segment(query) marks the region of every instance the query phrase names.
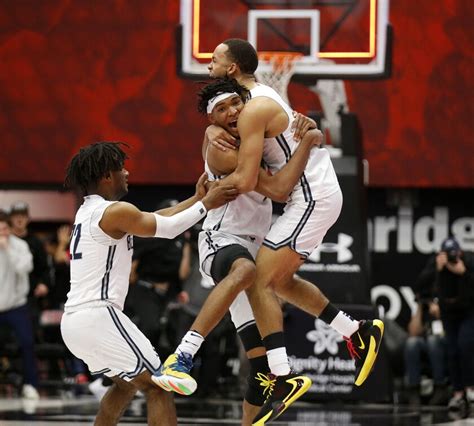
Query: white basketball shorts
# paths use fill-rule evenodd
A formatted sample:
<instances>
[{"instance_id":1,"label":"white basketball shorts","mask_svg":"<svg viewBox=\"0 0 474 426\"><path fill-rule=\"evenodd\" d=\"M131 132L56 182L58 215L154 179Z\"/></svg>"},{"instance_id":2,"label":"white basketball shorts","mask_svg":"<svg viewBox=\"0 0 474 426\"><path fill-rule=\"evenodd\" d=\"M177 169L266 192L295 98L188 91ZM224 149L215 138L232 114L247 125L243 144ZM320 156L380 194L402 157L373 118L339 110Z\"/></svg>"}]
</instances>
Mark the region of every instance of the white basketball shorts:
<instances>
[{"instance_id":1,"label":"white basketball shorts","mask_svg":"<svg viewBox=\"0 0 474 426\"><path fill-rule=\"evenodd\" d=\"M258 244L252 241L250 237L247 239L224 233L217 231L202 231L199 235L199 247L200 269L202 275L206 278L213 282L211 275L211 268L214 257L218 250L230 245L237 244L242 246L247 249L253 258L255 258L259 248ZM247 296L245 292L241 292L236 298L229 309L230 314L235 327L238 331L255 322L254 316Z\"/></svg>"},{"instance_id":2,"label":"white basketball shorts","mask_svg":"<svg viewBox=\"0 0 474 426\"><path fill-rule=\"evenodd\" d=\"M104 374L110 377L118 376L128 382L146 369L152 373L160 367L161 363L159 358L151 343L128 317L118 309L111 306L88 308L73 312L64 313L61 322L61 331L64 342L70 351L78 358L83 360L88 366L91 374Z\"/></svg>"},{"instance_id":3,"label":"white basketball shorts","mask_svg":"<svg viewBox=\"0 0 474 426\"><path fill-rule=\"evenodd\" d=\"M316 247L320 245L327 232L336 221L341 211L342 205L342 193L339 189L338 191L322 199L308 202L301 201L295 202L289 202L285 207L284 212L275 222L271 227L262 245L276 250L282 247L287 246L304 257L308 257Z\"/></svg>"}]
</instances>

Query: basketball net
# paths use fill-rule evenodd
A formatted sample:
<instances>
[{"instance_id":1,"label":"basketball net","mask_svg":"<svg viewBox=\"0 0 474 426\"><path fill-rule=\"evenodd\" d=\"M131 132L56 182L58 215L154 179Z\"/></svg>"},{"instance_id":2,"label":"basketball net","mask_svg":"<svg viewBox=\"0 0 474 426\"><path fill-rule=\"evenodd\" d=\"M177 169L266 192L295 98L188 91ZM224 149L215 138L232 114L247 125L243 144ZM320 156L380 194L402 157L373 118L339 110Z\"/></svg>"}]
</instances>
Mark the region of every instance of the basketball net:
<instances>
[{"instance_id":1,"label":"basketball net","mask_svg":"<svg viewBox=\"0 0 474 426\"><path fill-rule=\"evenodd\" d=\"M256 74L257 80L258 82L272 87L282 98L285 102L289 104L287 89L290 81L294 73L294 65L295 61L299 60L303 55L297 52L266 52L264 53L259 53L259 59L264 62L270 65L269 70L261 70L257 69Z\"/></svg>"}]
</instances>

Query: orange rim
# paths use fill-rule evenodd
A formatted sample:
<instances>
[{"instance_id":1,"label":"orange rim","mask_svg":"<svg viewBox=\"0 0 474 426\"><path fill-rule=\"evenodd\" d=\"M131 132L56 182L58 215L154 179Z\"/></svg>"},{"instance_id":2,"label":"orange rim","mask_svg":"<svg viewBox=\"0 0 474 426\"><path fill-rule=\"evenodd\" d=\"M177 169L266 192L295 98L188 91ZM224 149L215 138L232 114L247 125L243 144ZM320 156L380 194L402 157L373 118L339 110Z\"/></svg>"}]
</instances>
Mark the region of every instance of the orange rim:
<instances>
[{"instance_id":1,"label":"orange rim","mask_svg":"<svg viewBox=\"0 0 474 426\"><path fill-rule=\"evenodd\" d=\"M293 66L293 63L303 57L303 54L299 52L279 51L270 51L266 52L259 52L258 56L260 60L270 63L275 71L280 71L286 68Z\"/></svg>"}]
</instances>

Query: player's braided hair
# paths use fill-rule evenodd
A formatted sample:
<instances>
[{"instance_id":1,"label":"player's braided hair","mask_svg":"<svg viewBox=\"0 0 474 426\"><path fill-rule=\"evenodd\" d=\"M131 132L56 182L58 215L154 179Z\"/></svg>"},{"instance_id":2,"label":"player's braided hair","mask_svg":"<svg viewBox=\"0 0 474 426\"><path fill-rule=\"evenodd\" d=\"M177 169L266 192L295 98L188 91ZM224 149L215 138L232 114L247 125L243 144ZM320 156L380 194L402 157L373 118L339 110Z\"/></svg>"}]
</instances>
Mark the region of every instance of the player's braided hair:
<instances>
[{"instance_id":1,"label":"player's braided hair","mask_svg":"<svg viewBox=\"0 0 474 426\"><path fill-rule=\"evenodd\" d=\"M64 184L66 188L81 190L84 194L88 194L89 190L96 187L102 177L106 177L109 172L122 170L125 161L128 157L126 153L122 150L121 146L129 146L122 142L99 142L87 146L80 149L79 153L73 157L67 168L65 180Z\"/></svg>"},{"instance_id":2,"label":"player's braided hair","mask_svg":"<svg viewBox=\"0 0 474 426\"><path fill-rule=\"evenodd\" d=\"M218 95L222 93L230 93L235 92L241 97L244 102L248 91L244 86L241 86L235 79L220 78L213 81L207 85L201 88L201 89L198 93L198 111L203 114L207 116L207 106L209 101Z\"/></svg>"}]
</instances>

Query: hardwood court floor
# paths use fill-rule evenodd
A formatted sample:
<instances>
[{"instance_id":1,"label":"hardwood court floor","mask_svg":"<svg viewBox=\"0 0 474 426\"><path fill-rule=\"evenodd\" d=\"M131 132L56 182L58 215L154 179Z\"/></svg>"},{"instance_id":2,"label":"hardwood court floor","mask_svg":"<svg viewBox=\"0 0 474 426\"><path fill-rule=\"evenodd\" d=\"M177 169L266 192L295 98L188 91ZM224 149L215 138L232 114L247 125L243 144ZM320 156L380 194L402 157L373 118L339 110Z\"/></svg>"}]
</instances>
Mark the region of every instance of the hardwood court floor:
<instances>
[{"instance_id":1,"label":"hardwood court floor","mask_svg":"<svg viewBox=\"0 0 474 426\"><path fill-rule=\"evenodd\" d=\"M396 406L389 404L340 405L307 403L297 403L279 419L271 424L283 426L308 426L312 425L335 426L358 425L383 426L387 425L408 426L437 424L442 425L474 425L474 417L462 420L455 420L445 408L425 407L419 412L406 406ZM64 395L60 397L42 397L39 401L35 402L14 398L0 398L0 426L59 426L76 424L91 425L98 408L98 401L92 396L87 395L81 396ZM176 402L180 426L201 425L238 425L241 414L239 401L219 399L202 399L177 397ZM135 398L119 424L123 425L141 425L146 424L144 399Z\"/></svg>"}]
</instances>

